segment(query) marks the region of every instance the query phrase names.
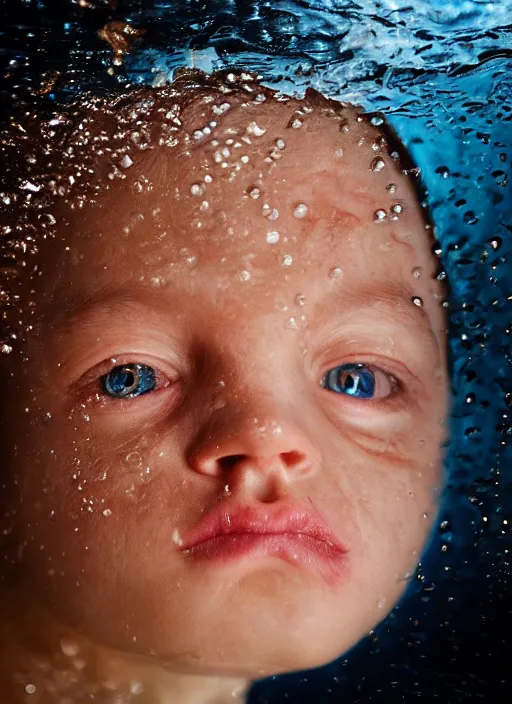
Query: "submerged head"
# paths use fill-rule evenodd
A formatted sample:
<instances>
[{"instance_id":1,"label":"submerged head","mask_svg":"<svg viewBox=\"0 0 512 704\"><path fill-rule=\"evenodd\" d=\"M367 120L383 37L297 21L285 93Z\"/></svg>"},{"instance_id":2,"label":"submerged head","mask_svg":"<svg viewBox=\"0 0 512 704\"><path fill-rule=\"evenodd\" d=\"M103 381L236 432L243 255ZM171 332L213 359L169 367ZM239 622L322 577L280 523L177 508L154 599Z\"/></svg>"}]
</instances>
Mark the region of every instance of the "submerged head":
<instances>
[{"instance_id":1,"label":"submerged head","mask_svg":"<svg viewBox=\"0 0 512 704\"><path fill-rule=\"evenodd\" d=\"M45 204L37 210L38 182L28 179L23 196L31 193L34 234L48 232L24 266L17 291L21 334L3 361L8 369L6 426L9 440L6 481L15 575L29 581L53 614L98 644L151 657L178 671L231 673L251 677L324 665L352 646L393 608L417 563L437 510L447 389L444 318L429 227L411 179L388 143L390 136L356 109L308 92L304 100L286 99L246 79L192 77L166 89L137 89L120 99L95 101L76 109L71 137L46 153ZM330 528L332 546L282 536L229 559L210 548L184 549L195 528L211 511L224 512L224 526L243 508L249 516L304 511Z\"/></svg>"}]
</instances>

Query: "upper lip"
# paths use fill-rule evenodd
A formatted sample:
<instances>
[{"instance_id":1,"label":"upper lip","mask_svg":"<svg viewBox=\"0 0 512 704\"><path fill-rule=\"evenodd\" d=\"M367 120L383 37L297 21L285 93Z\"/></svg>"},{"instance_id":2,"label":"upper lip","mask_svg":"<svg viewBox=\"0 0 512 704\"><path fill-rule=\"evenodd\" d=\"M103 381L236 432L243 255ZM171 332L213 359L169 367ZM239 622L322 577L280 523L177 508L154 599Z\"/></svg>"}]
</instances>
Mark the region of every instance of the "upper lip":
<instances>
[{"instance_id":1,"label":"upper lip","mask_svg":"<svg viewBox=\"0 0 512 704\"><path fill-rule=\"evenodd\" d=\"M242 534L304 534L324 543L335 551L346 552L346 548L338 541L329 527L320 517L300 506L287 504L276 505L244 506L228 505L224 503L218 505L207 514L187 535L180 549L187 550L199 544L219 536L237 533Z\"/></svg>"}]
</instances>

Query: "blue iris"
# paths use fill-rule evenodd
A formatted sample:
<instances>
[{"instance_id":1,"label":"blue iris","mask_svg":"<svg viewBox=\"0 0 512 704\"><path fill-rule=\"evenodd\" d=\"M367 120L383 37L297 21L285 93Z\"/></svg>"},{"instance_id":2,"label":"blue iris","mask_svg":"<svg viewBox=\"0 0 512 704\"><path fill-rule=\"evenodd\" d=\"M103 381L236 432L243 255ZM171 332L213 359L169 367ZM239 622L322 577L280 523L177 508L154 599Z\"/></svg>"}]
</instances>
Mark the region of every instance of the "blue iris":
<instances>
[{"instance_id":1,"label":"blue iris","mask_svg":"<svg viewBox=\"0 0 512 704\"><path fill-rule=\"evenodd\" d=\"M155 372L151 367L141 364L128 364L115 367L107 374L103 378L103 390L109 395L116 398L133 398L144 394L154 390L156 385Z\"/></svg>"},{"instance_id":2,"label":"blue iris","mask_svg":"<svg viewBox=\"0 0 512 704\"><path fill-rule=\"evenodd\" d=\"M328 371L325 375L322 381L322 386L335 392L359 398L372 398L375 392L375 375L364 364L344 364L336 367Z\"/></svg>"}]
</instances>

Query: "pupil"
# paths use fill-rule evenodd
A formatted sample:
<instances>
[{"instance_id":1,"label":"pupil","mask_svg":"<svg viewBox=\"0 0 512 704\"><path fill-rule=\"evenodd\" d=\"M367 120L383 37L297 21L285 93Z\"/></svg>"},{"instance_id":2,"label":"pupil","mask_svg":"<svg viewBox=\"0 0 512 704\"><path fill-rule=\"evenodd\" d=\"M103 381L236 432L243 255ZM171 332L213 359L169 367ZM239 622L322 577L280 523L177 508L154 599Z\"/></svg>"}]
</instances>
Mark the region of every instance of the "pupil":
<instances>
[{"instance_id":1,"label":"pupil","mask_svg":"<svg viewBox=\"0 0 512 704\"><path fill-rule=\"evenodd\" d=\"M128 368L123 368L121 367L111 373L112 375L112 379L110 386L114 393L122 393L129 389L133 386L136 381L135 373Z\"/></svg>"}]
</instances>

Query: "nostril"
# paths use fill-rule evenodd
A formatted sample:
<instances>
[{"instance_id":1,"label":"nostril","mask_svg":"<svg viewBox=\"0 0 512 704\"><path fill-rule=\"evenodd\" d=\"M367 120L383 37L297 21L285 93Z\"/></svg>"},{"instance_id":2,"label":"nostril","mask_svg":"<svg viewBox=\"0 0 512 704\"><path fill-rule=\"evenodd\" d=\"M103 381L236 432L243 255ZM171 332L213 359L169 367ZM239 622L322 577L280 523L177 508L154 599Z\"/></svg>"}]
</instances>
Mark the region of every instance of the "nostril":
<instances>
[{"instance_id":1,"label":"nostril","mask_svg":"<svg viewBox=\"0 0 512 704\"><path fill-rule=\"evenodd\" d=\"M304 452L296 451L290 451L288 452L284 452L280 455L283 462L288 466L292 467L297 465L303 462L305 458Z\"/></svg>"},{"instance_id":2,"label":"nostril","mask_svg":"<svg viewBox=\"0 0 512 704\"><path fill-rule=\"evenodd\" d=\"M233 454L235 455L230 455L223 457L219 459L219 463L222 470L231 470L246 456L242 454Z\"/></svg>"}]
</instances>

